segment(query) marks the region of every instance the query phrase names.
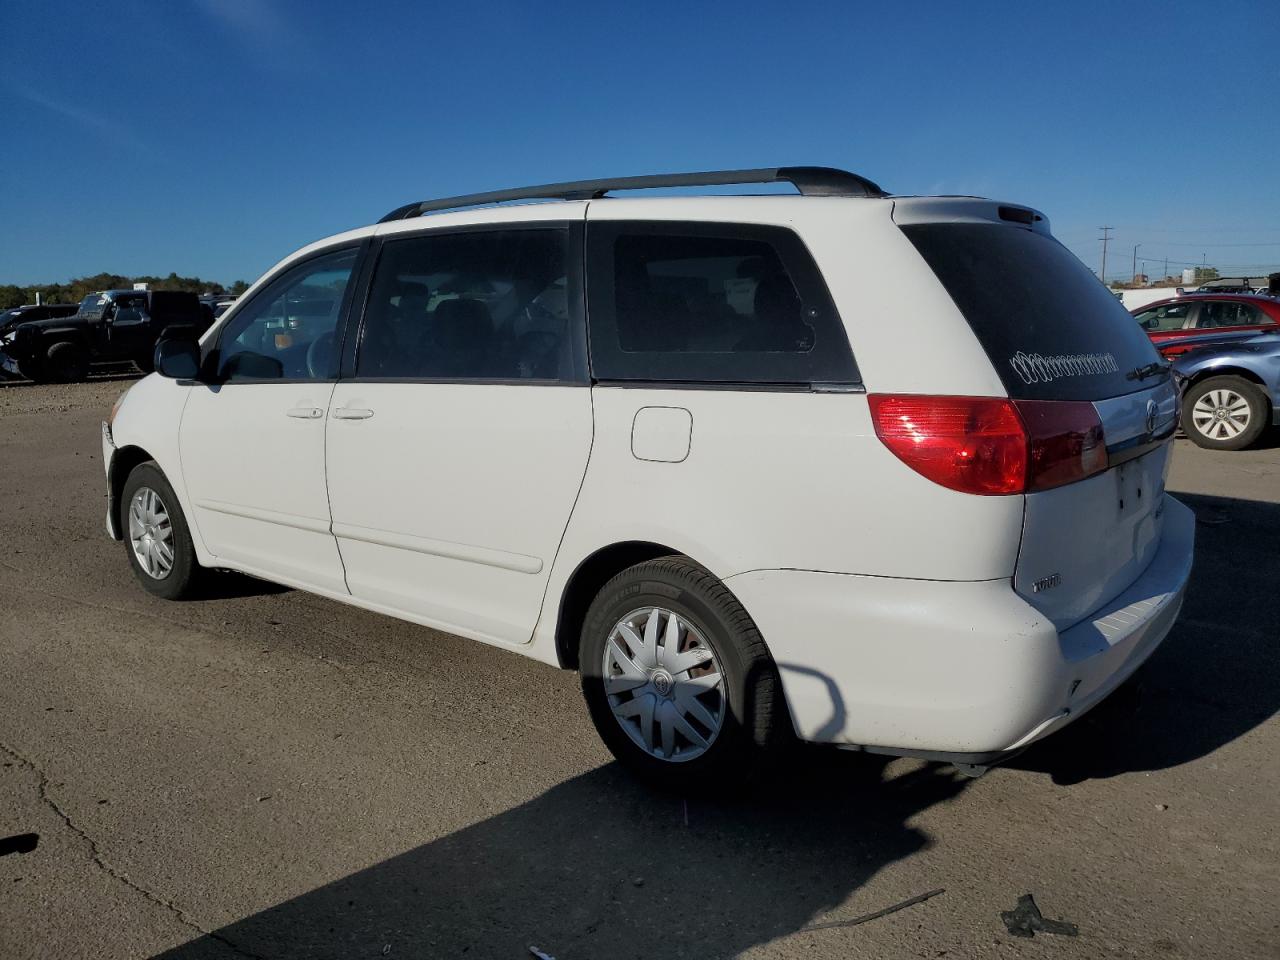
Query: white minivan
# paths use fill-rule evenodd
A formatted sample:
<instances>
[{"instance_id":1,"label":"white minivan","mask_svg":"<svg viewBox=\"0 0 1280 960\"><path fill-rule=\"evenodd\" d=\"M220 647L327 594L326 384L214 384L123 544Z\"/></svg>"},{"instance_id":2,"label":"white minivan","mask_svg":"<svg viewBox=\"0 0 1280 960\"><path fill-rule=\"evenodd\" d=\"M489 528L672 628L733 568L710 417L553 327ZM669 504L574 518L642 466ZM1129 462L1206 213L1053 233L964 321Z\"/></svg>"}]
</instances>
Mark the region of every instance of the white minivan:
<instances>
[{"instance_id":1,"label":"white minivan","mask_svg":"<svg viewBox=\"0 0 1280 960\"><path fill-rule=\"evenodd\" d=\"M889 196L863 177L827 168L795 167L559 184L410 204L373 225L311 244L271 268L199 342L165 338L156 348L156 372L128 390L103 426L109 527L145 588L171 600L192 595L208 567L239 571L579 670L591 717L611 751L642 774L682 787L745 771L788 738L985 768L1068 723L1105 697L1154 651L1178 615L1193 558L1193 514L1164 491L1179 403L1168 369L1120 304L1053 236L1039 211L977 198ZM799 195L609 195L631 189L790 182Z\"/></svg>"}]
</instances>

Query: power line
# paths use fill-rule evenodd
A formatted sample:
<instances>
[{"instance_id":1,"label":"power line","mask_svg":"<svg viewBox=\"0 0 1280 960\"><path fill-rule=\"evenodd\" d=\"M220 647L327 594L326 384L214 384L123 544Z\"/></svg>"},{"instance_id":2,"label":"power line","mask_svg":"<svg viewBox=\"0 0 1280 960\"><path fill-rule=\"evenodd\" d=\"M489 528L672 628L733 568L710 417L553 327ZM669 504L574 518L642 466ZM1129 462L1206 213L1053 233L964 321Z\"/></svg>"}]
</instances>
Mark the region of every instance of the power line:
<instances>
[{"instance_id":1,"label":"power line","mask_svg":"<svg viewBox=\"0 0 1280 960\"><path fill-rule=\"evenodd\" d=\"M1157 241L1151 245L1160 247L1171 246L1186 246L1212 249L1230 247L1280 247L1280 241L1266 242L1226 243L1212 243L1208 242L1198 243L1185 242Z\"/></svg>"}]
</instances>

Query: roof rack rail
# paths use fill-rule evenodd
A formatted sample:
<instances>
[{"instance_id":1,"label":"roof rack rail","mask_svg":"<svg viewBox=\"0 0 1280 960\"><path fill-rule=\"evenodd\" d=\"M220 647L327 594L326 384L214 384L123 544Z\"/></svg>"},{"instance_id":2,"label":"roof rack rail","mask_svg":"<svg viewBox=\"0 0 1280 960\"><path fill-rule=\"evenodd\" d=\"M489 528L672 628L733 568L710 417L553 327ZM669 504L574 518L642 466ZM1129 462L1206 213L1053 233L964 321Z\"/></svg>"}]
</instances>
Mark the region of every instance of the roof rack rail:
<instances>
[{"instance_id":1,"label":"roof rack rail","mask_svg":"<svg viewBox=\"0 0 1280 960\"><path fill-rule=\"evenodd\" d=\"M432 212L521 200L559 199L564 200L598 199L613 191L702 186L791 182L803 196L881 197L888 196L877 184L856 174L835 168L797 166L790 167L652 175L555 183L415 202L395 209L381 219L379 224L409 218Z\"/></svg>"}]
</instances>

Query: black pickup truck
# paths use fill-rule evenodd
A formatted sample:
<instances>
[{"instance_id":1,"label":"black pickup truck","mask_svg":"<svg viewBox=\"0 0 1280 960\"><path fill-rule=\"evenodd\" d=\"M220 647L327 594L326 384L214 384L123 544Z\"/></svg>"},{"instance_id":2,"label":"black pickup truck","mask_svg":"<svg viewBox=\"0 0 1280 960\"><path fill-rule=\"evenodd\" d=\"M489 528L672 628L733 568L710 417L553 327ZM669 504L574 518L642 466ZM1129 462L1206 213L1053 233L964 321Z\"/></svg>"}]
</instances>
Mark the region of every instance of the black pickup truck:
<instances>
[{"instance_id":1,"label":"black pickup truck","mask_svg":"<svg viewBox=\"0 0 1280 960\"><path fill-rule=\"evenodd\" d=\"M211 312L202 307L195 292L128 290L110 290L86 296L74 315L19 323L0 333L0 371L41 382L70 382L85 379L91 363L133 361L144 373L152 370L155 345L167 328L181 328L181 335L195 337L206 331L212 320Z\"/></svg>"}]
</instances>

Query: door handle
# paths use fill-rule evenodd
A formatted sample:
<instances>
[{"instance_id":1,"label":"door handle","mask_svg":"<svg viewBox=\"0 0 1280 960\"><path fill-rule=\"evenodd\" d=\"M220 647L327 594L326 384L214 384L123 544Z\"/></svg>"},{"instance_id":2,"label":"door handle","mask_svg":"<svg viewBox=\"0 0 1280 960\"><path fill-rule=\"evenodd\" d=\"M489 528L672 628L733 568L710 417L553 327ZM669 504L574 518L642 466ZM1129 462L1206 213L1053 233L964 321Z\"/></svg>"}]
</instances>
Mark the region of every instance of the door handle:
<instances>
[{"instance_id":1,"label":"door handle","mask_svg":"<svg viewBox=\"0 0 1280 960\"><path fill-rule=\"evenodd\" d=\"M349 420L362 420L370 418L374 415L374 411L366 408L352 407L338 407L333 409L332 413L332 417L336 419Z\"/></svg>"},{"instance_id":2,"label":"door handle","mask_svg":"<svg viewBox=\"0 0 1280 960\"><path fill-rule=\"evenodd\" d=\"M306 406L300 406L291 408L286 411L286 415L290 417L304 419L318 419L323 417L324 413L322 408Z\"/></svg>"}]
</instances>

